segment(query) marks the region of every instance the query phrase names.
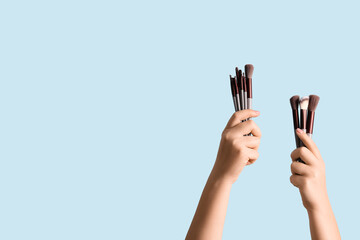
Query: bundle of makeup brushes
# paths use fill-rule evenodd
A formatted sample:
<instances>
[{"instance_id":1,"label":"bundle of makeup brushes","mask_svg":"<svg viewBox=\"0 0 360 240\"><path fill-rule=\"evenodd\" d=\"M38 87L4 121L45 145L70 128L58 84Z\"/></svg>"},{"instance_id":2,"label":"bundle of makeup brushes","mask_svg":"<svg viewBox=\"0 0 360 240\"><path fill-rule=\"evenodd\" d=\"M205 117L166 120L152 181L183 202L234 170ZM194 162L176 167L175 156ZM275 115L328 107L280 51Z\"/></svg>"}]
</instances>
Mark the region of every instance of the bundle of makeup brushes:
<instances>
[{"instance_id":1,"label":"bundle of makeup brushes","mask_svg":"<svg viewBox=\"0 0 360 240\"><path fill-rule=\"evenodd\" d=\"M306 96L301 98L297 95L294 96L290 98L290 103L292 110L294 130L295 131L298 128L302 129L311 139L313 132L315 114L315 111L319 102L320 98L319 96L315 95ZM297 148L303 146L304 146L300 139L297 136L295 132L295 135L296 146ZM300 120L299 117L299 105L300 107Z\"/></svg>"},{"instance_id":2,"label":"bundle of makeup brushes","mask_svg":"<svg viewBox=\"0 0 360 240\"><path fill-rule=\"evenodd\" d=\"M245 68L245 71L243 72L236 67L235 70L236 75L233 78L230 74L230 82L232 95L234 103L235 111L238 111L246 109L252 109L252 77L254 69L253 65L249 64L246 64L244 68Z\"/></svg>"}]
</instances>

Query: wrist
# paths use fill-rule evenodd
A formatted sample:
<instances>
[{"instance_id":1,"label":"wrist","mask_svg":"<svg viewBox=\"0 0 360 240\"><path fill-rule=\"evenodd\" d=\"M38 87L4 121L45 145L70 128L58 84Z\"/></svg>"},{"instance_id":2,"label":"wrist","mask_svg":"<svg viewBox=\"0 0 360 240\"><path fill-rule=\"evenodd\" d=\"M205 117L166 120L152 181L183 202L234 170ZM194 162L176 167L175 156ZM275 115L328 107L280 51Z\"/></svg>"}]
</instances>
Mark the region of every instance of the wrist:
<instances>
[{"instance_id":1,"label":"wrist","mask_svg":"<svg viewBox=\"0 0 360 240\"><path fill-rule=\"evenodd\" d=\"M226 174L220 174L213 170L210 174L209 179L208 181L213 184L218 185L227 185L232 186L232 184L237 180L230 177L225 175Z\"/></svg>"},{"instance_id":2,"label":"wrist","mask_svg":"<svg viewBox=\"0 0 360 240\"><path fill-rule=\"evenodd\" d=\"M311 214L317 213L328 212L330 208L331 210L331 205L329 200L327 196L324 196L322 199L315 203L311 204L310 205L305 207L308 213Z\"/></svg>"}]
</instances>

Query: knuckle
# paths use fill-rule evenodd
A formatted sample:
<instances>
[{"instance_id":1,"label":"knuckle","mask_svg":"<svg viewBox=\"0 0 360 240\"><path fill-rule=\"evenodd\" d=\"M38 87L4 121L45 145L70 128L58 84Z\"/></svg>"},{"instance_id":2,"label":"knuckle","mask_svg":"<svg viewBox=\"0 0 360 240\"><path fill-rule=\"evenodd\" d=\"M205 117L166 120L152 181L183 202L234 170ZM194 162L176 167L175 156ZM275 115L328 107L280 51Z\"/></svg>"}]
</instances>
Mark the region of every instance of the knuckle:
<instances>
[{"instance_id":1,"label":"knuckle","mask_svg":"<svg viewBox=\"0 0 360 240\"><path fill-rule=\"evenodd\" d=\"M302 157L304 155L307 150L306 147L300 147L299 149L299 153Z\"/></svg>"},{"instance_id":2,"label":"knuckle","mask_svg":"<svg viewBox=\"0 0 360 240\"><path fill-rule=\"evenodd\" d=\"M294 171L295 166L295 162L291 163L291 167L290 165L292 171L293 169Z\"/></svg>"},{"instance_id":3,"label":"knuckle","mask_svg":"<svg viewBox=\"0 0 360 240\"><path fill-rule=\"evenodd\" d=\"M249 121L248 119L248 123L251 127L255 127L256 125L254 121L250 119Z\"/></svg>"},{"instance_id":4,"label":"knuckle","mask_svg":"<svg viewBox=\"0 0 360 240\"><path fill-rule=\"evenodd\" d=\"M230 140L231 139L231 135L229 130L224 130L222 133L222 138L226 140Z\"/></svg>"},{"instance_id":5,"label":"knuckle","mask_svg":"<svg viewBox=\"0 0 360 240\"><path fill-rule=\"evenodd\" d=\"M289 179L292 184L294 184L294 177L296 176L292 175L291 175Z\"/></svg>"},{"instance_id":6,"label":"knuckle","mask_svg":"<svg viewBox=\"0 0 360 240\"><path fill-rule=\"evenodd\" d=\"M237 111L232 115L236 118L240 118L242 114L241 112L243 111Z\"/></svg>"},{"instance_id":7,"label":"knuckle","mask_svg":"<svg viewBox=\"0 0 360 240\"><path fill-rule=\"evenodd\" d=\"M291 152L290 157L292 159L294 159L295 158L295 154L296 152L295 153L296 149L293 151Z\"/></svg>"}]
</instances>

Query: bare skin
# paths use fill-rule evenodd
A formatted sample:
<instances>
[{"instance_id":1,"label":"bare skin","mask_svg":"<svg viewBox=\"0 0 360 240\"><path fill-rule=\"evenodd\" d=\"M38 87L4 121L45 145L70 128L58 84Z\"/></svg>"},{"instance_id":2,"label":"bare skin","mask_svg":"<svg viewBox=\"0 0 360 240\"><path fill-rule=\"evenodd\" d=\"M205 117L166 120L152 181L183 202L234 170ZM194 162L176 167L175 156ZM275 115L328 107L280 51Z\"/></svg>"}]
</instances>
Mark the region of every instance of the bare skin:
<instances>
[{"instance_id":1,"label":"bare skin","mask_svg":"<svg viewBox=\"0 0 360 240\"><path fill-rule=\"evenodd\" d=\"M243 110L233 114L223 132L216 161L204 189L194 217L186 237L187 240L216 240L221 239L223 230L229 197L232 185L237 179L239 175L245 166L254 163L257 159L259 155L257 151L260 143L261 133L259 127L251 120L244 122L240 121L252 117L257 117L260 113L253 110ZM253 136L244 136L251 132Z\"/></svg>"},{"instance_id":2,"label":"bare skin","mask_svg":"<svg viewBox=\"0 0 360 240\"><path fill-rule=\"evenodd\" d=\"M221 140L216 161L204 189L194 217L186 237L187 240L221 240L228 202L232 185L236 180L246 165L254 163L257 159L259 155L257 151L260 143L261 133L259 128L252 120L244 122L240 121L252 117L257 117L261 113L251 110L244 110L235 113L230 119L222 134ZM338 227L330 203L327 193L325 173L325 164L316 145L305 133L298 129L297 134L306 146L294 150L291 155L292 160L291 169L292 175L289 179L293 185L299 188L304 207L307 209L310 225L311 236L313 240L336 240L341 239ZM300 157L306 164L295 161ZM254 136L245 136L250 132Z\"/></svg>"},{"instance_id":3,"label":"bare skin","mask_svg":"<svg viewBox=\"0 0 360 240\"><path fill-rule=\"evenodd\" d=\"M296 187L298 187L300 192L304 207L306 208L308 213L310 226L311 236L313 240L337 240L341 239L340 233L329 200L326 187L325 164L317 147L313 140L309 137L301 130L297 129L296 133L303 142L306 147L301 147L296 149L290 154L293 161L291 165L291 170L292 174L290 178L291 183ZM295 161L300 157L305 163L305 164Z\"/></svg>"}]
</instances>

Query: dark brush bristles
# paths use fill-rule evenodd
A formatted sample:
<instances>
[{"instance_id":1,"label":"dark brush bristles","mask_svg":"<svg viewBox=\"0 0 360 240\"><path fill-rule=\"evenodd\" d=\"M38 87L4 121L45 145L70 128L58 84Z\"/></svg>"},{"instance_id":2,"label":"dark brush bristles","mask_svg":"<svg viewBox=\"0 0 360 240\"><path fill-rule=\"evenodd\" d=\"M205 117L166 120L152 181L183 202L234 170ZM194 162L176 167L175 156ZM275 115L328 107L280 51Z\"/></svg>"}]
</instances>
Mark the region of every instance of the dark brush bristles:
<instances>
[{"instance_id":1,"label":"dark brush bristles","mask_svg":"<svg viewBox=\"0 0 360 240\"><path fill-rule=\"evenodd\" d=\"M241 85L242 71L238 69L238 68L237 66L235 70L236 74L236 79L238 90L241 91L242 87Z\"/></svg>"},{"instance_id":2,"label":"dark brush bristles","mask_svg":"<svg viewBox=\"0 0 360 240\"><path fill-rule=\"evenodd\" d=\"M246 78L252 78L254 69L254 66L251 64L246 64L245 67L245 74Z\"/></svg>"},{"instance_id":3,"label":"dark brush bristles","mask_svg":"<svg viewBox=\"0 0 360 240\"><path fill-rule=\"evenodd\" d=\"M234 78L233 82L234 80L235 94L239 94L239 90L237 78L234 77L233 80Z\"/></svg>"},{"instance_id":4,"label":"dark brush bristles","mask_svg":"<svg viewBox=\"0 0 360 240\"><path fill-rule=\"evenodd\" d=\"M308 111L316 112L315 111L316 109L320 99L320 97L316 95L311 95L309 96L309 100Z\"/></svg>"},{"instance_id":5,"label":"dark brush bristles","mask_svg":"<svg viewBox=\"0 0 360 240\"><path fill-rule=\"evenodd\" d=\"M230 79L231 89L232 95L234 98L236 93L235 92L235 84L234 79L230 74L229 77L230 75Z\"/></svg>"},{"instance_id":6,"label":"dark brush bristles","mask_svg":"<svg viewBox=\"0 0 360 240\"><path fill-rule=\"evenodd\" d=\"M298 110L299 102L300 97L297 95L296 95L290 98L291 109L292 108L294 110Z\"/></svg>"},{"instance_id":7,"label":"dark brush bristles","mask_svg":"<svg viewBox=\"0 0 360 240\"><path fill-rule=\"evenodd\" d=\"M237 66L235 69L237 79L238 78L239 78L241 74L240 73L241 69L240 72Z\"/></svg>"}]
</instances>

